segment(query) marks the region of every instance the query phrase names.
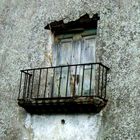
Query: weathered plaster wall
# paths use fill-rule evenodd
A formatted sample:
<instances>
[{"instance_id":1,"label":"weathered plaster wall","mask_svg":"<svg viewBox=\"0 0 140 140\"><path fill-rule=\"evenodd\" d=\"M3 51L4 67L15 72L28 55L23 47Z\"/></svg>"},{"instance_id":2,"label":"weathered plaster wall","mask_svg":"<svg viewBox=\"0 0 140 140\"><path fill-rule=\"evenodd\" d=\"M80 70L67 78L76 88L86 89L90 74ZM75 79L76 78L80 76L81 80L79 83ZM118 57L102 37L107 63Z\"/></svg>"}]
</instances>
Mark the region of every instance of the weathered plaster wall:
<instances>
[{"instance_id":1,"label":"weathered plaster wall","mask_svg":"<svg viewBox=\"0 0 140 140\"><path fill-rule=\"evenodd\" d=\"M110 75L109 85L108 91L109 101L108 105L104 111L103 122L103 135L104 139L108 140L113 139L118 139L122 140L126 139L129 140L133 139L137 140L140 139L140 128L139 126L140 112L139 108L140 90L139 84L140 80L140 49L140 1L130 1L124 0L114 4L108 5L107 9L101 14L101 18L106 14L104 22L100 22L100 44L102 57L102 61L106 64L111 68ZM114 6L111 8L110 6Z\"/></svg>"},{"instance_id":2,"label":"weathered plaster wall","mask_svg":"<svg viewBox=\"0 0 140 140\"><path fill-rule=\"evenodd\" d=\"M108 106L101 112L103 113L102 120L98 117L96 124L101 123L100 131L97 135L99 140L118 140L131 139L140 140L140 112L139 108L140 104L139 102L140 98L140 89L139 85L140 81L140 38L139 40L140 32L140 0L58 0L60 1L52 0L35 0L37 1L29 0L1 0L0 3L0 114L0 139L3 140L38 139L38 130L36 126L40 127L44 120L48 125L53 117L57 127L60 125L61 116L55 117L57 116L31 116L28 126L28 116L23 109L19 108L16 102L16 97L18 92L19 70L25 68L30 68L50 65L51 47L50 33L44 30L44 26L51 21L56 20L64 19L65 22L79 18L83 14L88 13L92 16L93 14L98 12L100 16L100 20L98 26L97 45L96 49L97 55L97 59L106 65L111 68L109 76L108 90L107 92L109 99ZM79 126L85 125L81 120L89 120L88 126L93 118L96 120L96 116L90 116L91 119L88 119L88 115L79 117L75 115L75 123L71 120L71 127L74 127L77 119L80 120ZM66 128L72 118L72 116L64 116L66 118ZM57 134L61 134L61 128ZM95 121L91 122L91 128L93 124ZM85 136L79 132L81 136ZM75 139L79 139L75 135ZM52 125L52 130L55 129ZM62 139L65 137L63 134ZM48 131L48 128L44 129ZM87 139L87 137L82 139Z\"/></svg>"},{"instance_id":3,"label":"weathered plaster wall","mask_svg":"<svg viewBox=\"0 0 140 140\"><path fill-rule=\"evenodd\" d=\"M39 116L37 115L33 115L32 118L29 114L26 120L26 128L31 127L33 131L32 136L33 139L36 140L47 140L45 139L52 140L71 140L73 139L80 140L84 139L89 140L96 140L97 136L98 136L98 132L101 125L101 114L91 115L80 115L74 114L76 115L43 115ZM65 122L64 124L60 121L65 120Z\"/></svg>"},{"instance_id":4,"label":"weathered plaster wall","mask_svg":"<svg viewBox=\"0 0 140 140\"><path fill-rule=\"evenodd\" d=\"M48 52L50 48L50 42L48 39L48 33L44 29L44 24L40 21L44 21L43 17L39 10L40 8L40 2L19 0L1 0L0 3L0 140L11 140L30 139L30 131L25 128L24 121L26 117L26 112L22 109L18 107L16 99L18 93L19 79L20 69L35 67L45 66L45 65L49 64L47 57L50 55Z\"/></svg>"}]
</instances>

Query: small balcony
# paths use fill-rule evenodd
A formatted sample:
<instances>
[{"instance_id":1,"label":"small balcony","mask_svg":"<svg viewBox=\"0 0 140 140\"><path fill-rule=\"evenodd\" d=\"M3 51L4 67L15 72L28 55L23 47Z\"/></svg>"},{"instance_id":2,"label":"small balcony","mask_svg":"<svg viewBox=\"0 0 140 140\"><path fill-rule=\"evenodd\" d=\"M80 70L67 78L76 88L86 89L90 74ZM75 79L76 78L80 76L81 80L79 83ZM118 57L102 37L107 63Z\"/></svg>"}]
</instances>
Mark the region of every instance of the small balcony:
<instances>
[{"instance_id":1,"label":"small balcony","mask_svg":"<svg viewBox=\"0 0 140 140\"><path fill-rule=\"evenodd\" d=\"M105 66L101 63L87 63L85 64L80 64L66 65L47 67L22 70L21 69L20 88L19 86L18 102L19 106L23 107L26 111L32 114L61 113L95 113L100 112L101 109L104 108L107 103L106 93L107 79L107 75L109 68Z\"/></svg>"}]
</instances>

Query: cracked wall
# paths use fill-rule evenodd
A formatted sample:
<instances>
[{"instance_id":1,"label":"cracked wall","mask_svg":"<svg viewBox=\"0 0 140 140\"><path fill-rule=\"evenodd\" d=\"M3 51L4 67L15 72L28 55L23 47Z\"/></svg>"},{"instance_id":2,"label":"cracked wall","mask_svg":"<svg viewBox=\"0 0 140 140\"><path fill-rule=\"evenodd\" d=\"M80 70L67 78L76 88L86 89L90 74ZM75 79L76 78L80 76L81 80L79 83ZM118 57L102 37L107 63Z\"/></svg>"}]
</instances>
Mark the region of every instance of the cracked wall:
<instances>
[{"instance_id":1,"label":"cracked wall","mask_svg":"<svg viewBox=\"0 0 140 140\"><path fill-rule=\"evenodd\" d=\"M97 139L102 140L119 140L130 139L140 140L140 127L139 123L140 115L139 105L140 93L140 88L139 86L140 80L139 76L140 72L140 38L139 40L140 32L140 0L101 0L97 1L93 0L61 0L57 1L53 0L38 0L34 1L26 0L1 0L0 5L0 113L0 139L4 140L37 139L36 132L39 129L33 127L39 125L39 120L37 116L32 116L30 121L33 123L28 126L26 123L28 116L24 110L18 107L16 100L18 92L20 69L39 67L52 64L48 58L51 56L51 45L50 32L44 30L45 25L51 21L63 19L65 23L77 19L81 16L87 13L91 16L96 13L100 15L100 20L98 24L97 42L96 49L96 60L101 62L111 68L109 75L109 81L107 91L109 101L106 107L102 112L101 120L99 116L99 118L101 125L99 128L99 132L97 135ZM59 117L57 118L54 117L56 122ZM80 118L81 121L85 118ZM36 119L37 122L32 121ZM40 118L40 124L42 119Z\"/></svg>"}]
</instances>

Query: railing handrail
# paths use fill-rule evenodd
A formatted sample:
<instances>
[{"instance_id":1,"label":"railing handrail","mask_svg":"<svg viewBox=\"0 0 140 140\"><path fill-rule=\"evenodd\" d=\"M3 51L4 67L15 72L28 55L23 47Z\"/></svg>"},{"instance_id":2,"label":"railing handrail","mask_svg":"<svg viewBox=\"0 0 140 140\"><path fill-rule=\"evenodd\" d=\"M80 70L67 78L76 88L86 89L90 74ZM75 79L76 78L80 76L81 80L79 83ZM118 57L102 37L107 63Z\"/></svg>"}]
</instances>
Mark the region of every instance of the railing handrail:
<instances>
[{"instance_id":1,"label":"railing handrail","mask_svg":"<svg viewBox=\"0 0 140 140\"><path fill-rule=\"evenodd\" d=\"M106 68L107 70L111 69L109 68L100 62L96 62L98 63L86 63L74 64L68 65L70 64L66 65L62 65L54 66L43 67L39 68L38 66L38 68L28 69L21 70L21 72L29 71L34 70L47 69L54 68L67 67L75 66L86 65L97 65L97 64L102 66Z\"/></svg>"},{"instance_id":2,"label":"railing handrail","mask_svg":"<svg viewBox=\"0 0 140 140\"><path fill-rule=\"evenodd\" d=\"M98 96L102 98L102 99L106 99L106 91L107 79L107 75L109 68L101 63L85 63L81 64L77 64L65 65L53 66L38 68L21 70L20 86L19 91L18 99L23 98L23 99L27 98L32 98L33 96L38 99L41 97L46 98L52 98L57 97L57 98L73 96L72 97L76 96L74 95L82 96L86 95L91 96ZM90 66L88 68L88 70L86 66ZM61 71L58 72L57 69ZM77 70L78 68L78 72L77 74ZM62 70L65 69L64 71Z\"/></svg>"}]
</instances>

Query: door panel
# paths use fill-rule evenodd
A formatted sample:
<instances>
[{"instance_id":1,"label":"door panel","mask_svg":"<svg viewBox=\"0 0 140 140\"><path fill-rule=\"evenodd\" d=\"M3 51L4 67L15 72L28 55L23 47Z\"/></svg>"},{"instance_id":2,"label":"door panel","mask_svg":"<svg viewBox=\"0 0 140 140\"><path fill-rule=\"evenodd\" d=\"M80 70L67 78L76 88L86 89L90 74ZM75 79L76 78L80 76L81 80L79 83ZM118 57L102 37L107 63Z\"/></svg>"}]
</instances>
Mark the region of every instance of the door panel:
<instances>
[{"instance_id":1,"label":"door panel","mask_svg":"<svg viewBox=\"0 0 140 140\"><path fill-rule=\"evenodd\" d=\"M60 48L59 46L58 52L57 65L66 65L71 64L72 52L72 46L73 44L72 39L64 39L60 42L60 46L59 44Z\"/></svg>"},{"instance_id":2,"label":"door panel","mask_svg":"<svg viewBox=\"0 0 140 140\"><path fill-rule=\"evenodd\" d=\"M79 66L75 67L76 66L72 67L71 68L70 81L70 85L71 93L73 96L78 95L79 89L80 72L80 68ZM81 37L77 36L75 37L78 38L78 39L77 41L74 37L73 45L72 54L72 64L80 64L81 54L81 39L79 39Z\"/></svg>"},{"instance_id":3,"label":"door panel","mask_svg":"<svg viewBox=\"0 0 140 140\"><path fill-rule=\"evenodd\" d=\"M95 37L93 36L89 36L91 37L83 37L83 41L81 51L81 63L94 63L95 61ZM89 65L85 65L84 70L82 67L81 72L81 74L85 73L84 74L83 91L83 94L86 96L94 94L95 86L95 66L93 65L94 66Z\"/></svg>"},{"instance_id":4,"label":"door panel","mask_svg":"<svg viewBox=\"0 0 140 140\"><path fill-rule=\"evenodd\" d=\"M89 36L91 37L83 37L83 41L81 49L81 63L91 63L95 62L95 45L96 41L95 43L95 37L93 36Z\"/></svg>"},{"instance_id":5,"label":"door panel","mask_svg":"<svg viewBox=\"0 0 140 140\"><path fill-rule=\"evenodd\" d=\"M70 81L70 77L69 76L67 77L68 73L68 68L66 67L62 67L64 68L60 68L56 70L55 81L54 85L55 96L58 96L65 97L66 93L68 95L70 95L70 83L68 82L67 84L67 78L68 78L68 81ZM58 44L57 51L57 56L56 63L58 66L61 65L66 65L71 64L72 54L72 46L73 44L72 39L64 39ZM67 86L67 90L66 88Z\"/></svg>"}]
</instances>

